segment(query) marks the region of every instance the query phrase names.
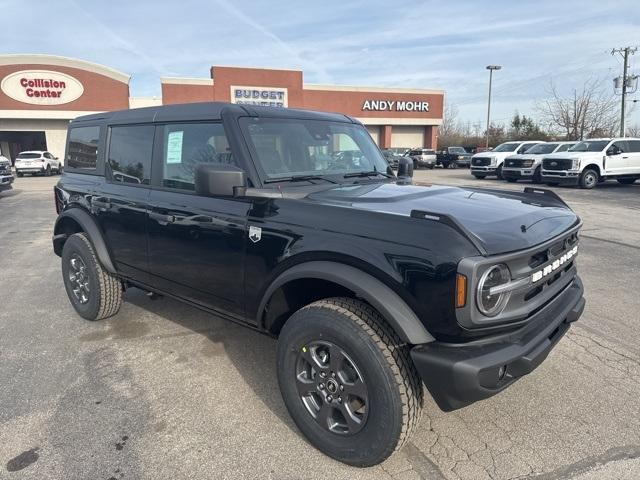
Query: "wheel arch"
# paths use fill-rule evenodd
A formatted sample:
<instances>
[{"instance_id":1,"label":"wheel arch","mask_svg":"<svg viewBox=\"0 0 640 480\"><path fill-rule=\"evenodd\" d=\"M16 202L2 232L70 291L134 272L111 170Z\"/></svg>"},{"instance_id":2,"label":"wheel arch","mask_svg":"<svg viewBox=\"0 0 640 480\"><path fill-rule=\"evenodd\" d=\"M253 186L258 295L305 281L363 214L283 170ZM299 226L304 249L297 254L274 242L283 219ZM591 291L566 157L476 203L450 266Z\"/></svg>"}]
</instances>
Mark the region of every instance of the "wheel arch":
<instances>
[{"instance_id":1,"label":"wheel arch","mask_svg":"<svg viewBox=\"0 0 640 480\"><path fill-rule=\"evenodd\" d=\"M595 163L590 163L583 168L581 173L589 169L593 170L598 174L599 180L602 176L602 174L601 169L599 165Z\"/></svg>"},{"instance_id":2,"label":"wheel arch","mask_svg":"<svg viewBox=\"0 0 640 480\"><path fill-rule=\"evenodd\" d=\"M268 287L262 297L257 310L257 324L276 335L292 313L303 306L319 299L334 296L350 296L360 298L368 303L380 313L403 341L412 344L428 343L434 340L414 312L399 295L377 278L353 266L330 261L311 261L295 265L281 273Z\"/></svg>"},{"instance_id":3,"label":"wheel arch","mask_svg":"<svg viewBox=\"0 0 640 480\"><path fill-rule=\"evenodd\" d=\"M64 244L70 235L81 232L86 233L95 251L97 257L103 267L110 273L117 274L111 255L104 240L103 235L96 221L84 210L80 208L71 208L61 213L56 221L54 228L53 244L54 252L61 257Z\"/></svg>"}]
</instances>

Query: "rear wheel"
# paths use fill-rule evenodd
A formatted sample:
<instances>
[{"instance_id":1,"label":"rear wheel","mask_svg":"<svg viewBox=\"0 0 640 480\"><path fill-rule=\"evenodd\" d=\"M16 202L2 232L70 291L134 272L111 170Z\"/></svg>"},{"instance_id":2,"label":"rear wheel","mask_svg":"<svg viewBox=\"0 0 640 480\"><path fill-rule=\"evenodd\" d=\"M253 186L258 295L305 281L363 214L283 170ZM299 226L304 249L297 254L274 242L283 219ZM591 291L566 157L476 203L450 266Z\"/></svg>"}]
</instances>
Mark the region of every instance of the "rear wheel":
<instances>
[{"instance_id":1,"label":"rear wheel","mask_svg":"<svg viewBox=\"0 0 640 480\"><path fill-rule=\"evenodd\" d=\"M332 298L315 302L296 312L284 325L278 341L277 363L278 379L284 401L295 423L310 442L324 453L347 464L364 467L378 464L402 447L419 420L423 399L423 393L421 381L409 356L409 349L376 311L363 302L348 298Z\"/></svg>"},{"instance_id":2,"label":"rear wheel","mask_svg":"<svg viewBox=\"0 0 640 480\"><path fill-rule=\"evenodd\" d=\"M77 233L70 236L65 243L62 252L62 270L64 285L71 303L79 315L88 320L100 320L114 315L118 312L122 302L122 284L117 278L104 270L97 259L92 245L85 233Z\"/></svg>"},{"instance_id":3,"label":"rear wheel","mask_svg":"<svg viewBox=\"0 0 640 480\"><path fill-rule=\"evenodd\" d=\"M51 176L51 166L49 165L48 164L45 170L45 175L47 176Z\"/></svg>"},{"instance_id":4,"label":"rear wheel","mask_svg":"<svg viewBox=\"0 0 640 480\"><path fill-rule=\"evenodd\" d=\"M634 183L637 179L635 178L619 178L621 179L617 179L618 183L625 185L630 185Z\"/></svg>"},{"instance_id":5,"label":"rear wheel","mask_svg":"<svg viewBox=\"0 0 640 480\"><path fill-rule=\"evenodd\" d=\"M595 188L598 182L598 174L595 170L591 169L585 169L580 176L579 180L579 184L580 188L587 189L591 189Z\"/></svg>"},{"instance_id":6,"label":"rear wheel","mask_svg":"<svg viewBox=\"0 0 640 480\"><path fill-rule=\"evenodd\" d=\"M418 170L419 168L418 162L414 160L413 162L414 168L414 170Z\"/></svg>"}]
</instances>

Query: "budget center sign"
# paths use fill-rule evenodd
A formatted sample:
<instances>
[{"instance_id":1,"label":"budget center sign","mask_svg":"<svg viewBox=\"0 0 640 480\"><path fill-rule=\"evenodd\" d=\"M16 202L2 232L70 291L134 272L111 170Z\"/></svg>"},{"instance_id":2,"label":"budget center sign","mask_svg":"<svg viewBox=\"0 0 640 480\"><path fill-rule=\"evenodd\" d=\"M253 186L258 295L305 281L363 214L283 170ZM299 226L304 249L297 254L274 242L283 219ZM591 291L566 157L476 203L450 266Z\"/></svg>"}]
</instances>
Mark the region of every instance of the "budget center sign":
<instances>
[{"instance_id":1,"label":"budget center sign","mask_svg":"<svg viewBox=\"0 0 640 480\"><path fill-rule=\"evenodd\" d=\"M288 107L287 88L273 87L241 86L231 86L231 103L240 104L265 106L284 107Z\"/></svg>"}]
</instances>

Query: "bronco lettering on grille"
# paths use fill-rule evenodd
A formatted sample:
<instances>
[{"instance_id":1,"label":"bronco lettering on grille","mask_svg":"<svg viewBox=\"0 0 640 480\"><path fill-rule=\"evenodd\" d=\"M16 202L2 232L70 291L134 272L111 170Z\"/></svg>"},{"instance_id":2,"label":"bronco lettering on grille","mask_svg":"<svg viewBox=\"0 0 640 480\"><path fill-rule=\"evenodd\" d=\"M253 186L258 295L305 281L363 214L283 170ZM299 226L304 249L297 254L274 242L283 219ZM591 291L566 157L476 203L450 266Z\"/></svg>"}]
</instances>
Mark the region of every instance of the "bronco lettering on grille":
<instances>
[{"instance_id":1,"label":"bronco lettering on grille","mask_svg":"<svg viewBox=\"0 0 640 480\"><path fill-rule=\"evenodd\" d=\"M572 258L577 254L578 247L574 246L573 248L565 253L560 257L556 259L551 263L545 266L543 269L533 273L531 277L532 284L538 281L547 276L564 264Z\"/></svg>"}]
</instances>

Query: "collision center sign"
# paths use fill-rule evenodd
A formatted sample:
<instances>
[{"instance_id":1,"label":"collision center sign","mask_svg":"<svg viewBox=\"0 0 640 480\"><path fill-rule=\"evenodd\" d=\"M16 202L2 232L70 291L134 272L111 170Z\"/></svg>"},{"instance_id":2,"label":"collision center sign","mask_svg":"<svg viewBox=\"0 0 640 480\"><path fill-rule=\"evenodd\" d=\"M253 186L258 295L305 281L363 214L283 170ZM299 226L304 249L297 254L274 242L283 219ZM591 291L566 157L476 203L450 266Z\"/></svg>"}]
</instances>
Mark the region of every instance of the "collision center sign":
<instances>
[{"instance_id":1,"label":"collision center sign","mask_svg":"<svg viewBox=\"0 0 640 480\"><path fill-rule=\"evenodd\" d=\"M0 84L0 89L9 97L19 102L37 105L58 105L71 102L79 98L84 93L84 87L78 80L69 75L59 72L44 70L25 70L12 73L6 76Z\"/></svg>"},{"instance_id":2,"label":"collision center sign","mask_svg":"<svg viewBox=\"0 0 640 480\"><path fill-rule=\"evenodd\" d=\"M365 100L362 107L362 111L386 111L429 112L429 102L423 101L381 100Z\"/></svg>"}]
</instances>

